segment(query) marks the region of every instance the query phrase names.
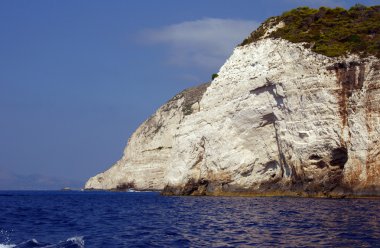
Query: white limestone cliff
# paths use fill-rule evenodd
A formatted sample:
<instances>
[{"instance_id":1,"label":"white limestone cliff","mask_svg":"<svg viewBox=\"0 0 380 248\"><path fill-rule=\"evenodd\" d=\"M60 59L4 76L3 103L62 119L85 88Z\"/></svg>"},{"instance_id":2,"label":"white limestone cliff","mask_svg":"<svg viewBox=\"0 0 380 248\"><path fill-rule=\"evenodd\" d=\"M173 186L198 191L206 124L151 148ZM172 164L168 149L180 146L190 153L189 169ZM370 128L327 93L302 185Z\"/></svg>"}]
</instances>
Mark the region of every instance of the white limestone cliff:
<instances>
[{"instance_id":1,"label":"white limestone cliff","mask_svg":"<svg viewBox=\"0 0 380 248\"><path fill-rule=\"evenodd\" d=\"M339 194L380 194L380 147L378 143L380 135L380 61L374 57L360 58L354 55L343 58L330 58L313 52L300 44L294 44L282 39L265 38L256 42L236 48L211 84L191 89L179 94L161 108L148 120L141 125L131 137L125 150L123 158L107 171L90 179L86 184L87 189L118 189L128 188L165 190L166 194L219 194L238 193L269 194L275 192L282 194L328 195Z\"/></svg>"},{"instance_id":2,"label":"white limestone cliff","mask_svg":"<svg viewBox=\"0 0 380 248\"><path fill-rule=\"evenodd\" d=\"M188 89L178 94L159 109L135 131L129 140L123 156L119 161L108 170L93 177L85 184L85 189L107 189L124 190L130 188L135 188L149 190L162 190L166 183L164 178L166 171L171 159L173 144L178 125L185 116L193 112L198 111L200 98L209 84L203 84L195 88Z\"/></svg>"}]
</instances>

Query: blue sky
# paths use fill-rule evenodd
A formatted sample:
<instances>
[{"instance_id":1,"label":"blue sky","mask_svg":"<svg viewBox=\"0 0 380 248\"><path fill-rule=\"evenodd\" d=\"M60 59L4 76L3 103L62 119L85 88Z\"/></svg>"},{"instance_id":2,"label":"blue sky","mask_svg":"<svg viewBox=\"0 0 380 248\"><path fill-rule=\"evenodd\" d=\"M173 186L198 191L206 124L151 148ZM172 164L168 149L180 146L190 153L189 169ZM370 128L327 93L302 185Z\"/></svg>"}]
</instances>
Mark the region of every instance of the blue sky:
<instances>
[{"instance_id":1,"label":"blue sky","mask_svg":"<svg viewBox=\"0 0 380 248\"><path fill-rule=\"evenodd\" d=\"M211 74L217 72L235 46L268 17L280 14L285 11L298 6L337 6L348 7L357 2L368 5L380 4L380 1L306 0L195 0L189 1L167 0L157 1L141 0L137 1L105 0L44 0L1 0L0 5L0 189L55 189L66 186L81 187L88 178L108 168L121 157L125 145L132 132L161 105L181 90L210 80Z\"/></svg>"}]
</instances>

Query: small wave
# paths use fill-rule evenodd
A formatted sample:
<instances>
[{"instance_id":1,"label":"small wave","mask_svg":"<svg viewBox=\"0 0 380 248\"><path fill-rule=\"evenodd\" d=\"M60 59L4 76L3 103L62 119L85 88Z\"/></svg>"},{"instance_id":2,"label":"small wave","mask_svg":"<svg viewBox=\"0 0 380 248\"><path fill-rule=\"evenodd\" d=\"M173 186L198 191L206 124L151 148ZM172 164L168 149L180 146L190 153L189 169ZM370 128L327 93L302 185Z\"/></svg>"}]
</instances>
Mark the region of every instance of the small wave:
<instances>
[{"instance_id":1,"label":"small wave","mask_svg":"<svg viewBox=\"0 0 380 248\"><path fill-rule=\"evenodd\" d=\"M12 232L12 230L9 231L4 229L0 229L0 238L2 243L3 241L3 245L1 242L0 244L0 248L12 248L16 246L15 244L9 244L11 243L10 240L10 232Z\"/></svg>"},{"instance_id":2,"label":"small wave","mask_svg":"<svg viewBox=\"0 0 380 248\"><path fill-rule=\"evenodd\" d=\"M65 241L60 242L56 244L54 244L39 242L37 240L33 239L26 241L16 245L17 244L0 244L0 248L37 248L35 247L44 248L84 248L84 240L82 236L77 236L79 237L73 237L69 238Z\"/></svg>"},{"instance_id":3,"label":"small wave","mask_svg":"<svg viewBox=\"0 0 380 248\"><path fill-rule=\"evenodd\" d=\"M11 244L0 244L0 248L12 248L16 246L17 245Z\"/></svg>"},{"instance_id":4,"label":"small wave","mask_svg":"<svg viewBox=\"0 0 380 248\"><path fill-rule=\"evenodd\" d=\"M58 246L61 247L80 248L84 248L84 244L85 244L83 236L79 236L77 237L73 237L68 239L64 242L61 243L64 245L66 246Z\"/></svg>"}]
</instances>

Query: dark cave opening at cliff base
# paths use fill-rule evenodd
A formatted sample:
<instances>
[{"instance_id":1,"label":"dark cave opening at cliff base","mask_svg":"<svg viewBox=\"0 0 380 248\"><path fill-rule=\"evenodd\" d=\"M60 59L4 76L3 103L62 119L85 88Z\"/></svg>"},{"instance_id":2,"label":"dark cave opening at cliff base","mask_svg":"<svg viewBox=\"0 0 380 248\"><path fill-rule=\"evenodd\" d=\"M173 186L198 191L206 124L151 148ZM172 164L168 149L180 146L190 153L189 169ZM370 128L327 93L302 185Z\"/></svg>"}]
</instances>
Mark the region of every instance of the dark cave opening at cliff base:
<instances>
[{"instance_id":1,"label":"dark cave opening at cliff base","mask_svg":"<svg viewBox=\"0 0 380 248\"><path fill-rule=\"evenodd\" d=\"M346 162L347 162L348 158L348 153L346 148L344 147L340 147L332 150L331 154L331 158L330 163L332 166L339 166L339 168L343 169Z\"/></svg>"}]
</instances>

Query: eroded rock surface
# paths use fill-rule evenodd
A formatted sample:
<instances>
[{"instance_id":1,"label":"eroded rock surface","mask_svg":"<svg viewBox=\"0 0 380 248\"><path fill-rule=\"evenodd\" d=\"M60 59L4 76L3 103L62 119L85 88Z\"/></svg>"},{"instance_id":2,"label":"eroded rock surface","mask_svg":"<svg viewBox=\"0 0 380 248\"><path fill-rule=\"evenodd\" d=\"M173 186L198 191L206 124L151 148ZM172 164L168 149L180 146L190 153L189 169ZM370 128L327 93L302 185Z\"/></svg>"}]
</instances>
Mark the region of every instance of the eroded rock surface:
<instances>
[{"instance_id":1,"label":"eroded rock surface","mask_svg":"<svg viewBox=\"0 0 380 248\"><path fill-rule=\"evenodd\" d=\"M86 189L125 190L131 188L135 188L143 190L162 190L166 182L164 178L166 170L171 161L171 155L176 132L181 121L187 116L199 111L199 102L207 88L211 84L207 83L196 87L187 89L178 94L160 108L134 132L129 140L123 156L119 161L108 170L89 179L85 186Z\"/></svg>"},{"instance_id":2,"label":"eroded rock surface","mask_svg":"<svg viewBox=\"0 0 380 248\"><path fill-rule=\"evenodd\" d=\"M294 44L282 39L264 38L254 43L236 48L211 84L191 89L179 94L157 111L150 119L143 123L131 137L122 159L109 170L90 179L85 188L110 189L132 182L135 188L164 190L165 194L214 195L229 194L289 194L326 196L352 194L380 195L380 147L378 143L380 130L380 61L374 57L361 58L353 55L343 58L330 58L313 52L300 44Z\"/></svg>"}]
</instances>

